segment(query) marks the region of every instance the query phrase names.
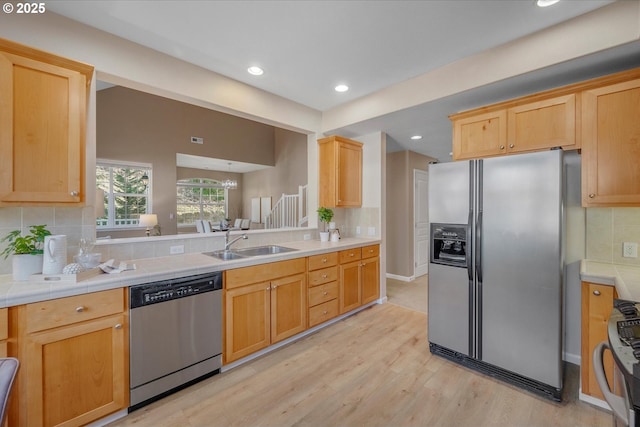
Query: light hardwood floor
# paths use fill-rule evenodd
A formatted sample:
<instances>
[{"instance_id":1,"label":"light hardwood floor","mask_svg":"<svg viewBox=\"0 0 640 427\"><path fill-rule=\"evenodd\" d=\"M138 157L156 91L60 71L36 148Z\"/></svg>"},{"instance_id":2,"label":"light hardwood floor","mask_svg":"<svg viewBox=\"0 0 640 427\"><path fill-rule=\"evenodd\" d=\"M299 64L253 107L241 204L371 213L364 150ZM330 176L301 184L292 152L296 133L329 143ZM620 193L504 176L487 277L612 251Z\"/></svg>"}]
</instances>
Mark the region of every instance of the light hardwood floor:
<instances>
[{"instance_id":1,"label":"light hardwood floor","mask_svg":"<svg viewBox=\"0 0 640 427\"><path fill-rule=\"evenodd\" d=\"M425 313L388 303L371 307L338 323L251 362L211 378L128 415L110 426L328 426L524 426L528 427L567 426L611 426L611 416L606 412L576 400L576 375L568 375L574 383L567 384L564 403L558 404L535 396L430 354L426 335L427 317Z\"/></svg>"},{"instance_id":2,"label":"light hardwood floor","mask_svg":"<svg viewBox=\"0 0 640 427\"><path fill-rule=\"evenodd\" d=\"M394 279L387 279L386 283L387 287L387 294L388 302L425 313L427 313L428 295L428 275L423 275L410 282L402 281Z\"/></svg>"}]
</instances>

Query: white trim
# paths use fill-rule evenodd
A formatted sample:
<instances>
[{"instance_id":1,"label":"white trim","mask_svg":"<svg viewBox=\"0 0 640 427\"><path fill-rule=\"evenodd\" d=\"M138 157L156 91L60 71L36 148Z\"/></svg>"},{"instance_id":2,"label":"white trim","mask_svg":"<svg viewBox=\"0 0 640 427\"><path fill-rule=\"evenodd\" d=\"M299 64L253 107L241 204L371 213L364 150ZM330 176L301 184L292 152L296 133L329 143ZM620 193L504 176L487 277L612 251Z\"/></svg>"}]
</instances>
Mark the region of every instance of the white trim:
<instances>
[{"instance_id":1,"label":"white trim","mask_svg":"<svg viewBox=\"0 0 640 427\"><path fill-rule=\"evenodd\" d=\"M96 158L96 165L120 166L127 166L141 168L147 168L152 169L153 164L142 162L135 162L119 160L113 160L101 158Z\"/></svg>"},{"instance_id":2,"label":"white trim","mask_svg":"<svg viewBox=\"0 0 640 427\"><path fill-rule=\"evenodd\" d=\"M390 278L393 279L407 282L411 282L415 280L416 277L414 276L402 276L389 273L386 273L386 278Z\"/></svg>"},{"instance_id":3,"label":"white trim","mask_svg":"<svg viewBox=\"0 0 640 427\"><path fill-rule=\"evenodd\" d=\"M579 355L574 354L565 352L563 352L563 360L570 363L580 366L581 366L581 356Z\"/></svg>"},{"instance_id":4,"label":"white trim","mask_svg":"<svg viewBox=\"0 0 640 427\"><path fill-rule=\"evenodd\" d=\"M605 401L589 395L584 394L583 395L582 390L580 386L579 393L579 400L580 400L611 412L611 409L607 402Z\"/></svg>"}]
</instances>

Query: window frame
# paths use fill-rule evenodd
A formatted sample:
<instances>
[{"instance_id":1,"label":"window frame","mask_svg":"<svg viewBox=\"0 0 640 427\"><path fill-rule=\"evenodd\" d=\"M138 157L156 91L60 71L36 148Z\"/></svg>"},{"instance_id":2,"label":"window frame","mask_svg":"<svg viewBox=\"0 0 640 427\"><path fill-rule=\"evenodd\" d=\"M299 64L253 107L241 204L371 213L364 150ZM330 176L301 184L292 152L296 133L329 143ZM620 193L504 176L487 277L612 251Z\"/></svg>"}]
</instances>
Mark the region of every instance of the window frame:
<instances>
[{"instance_id":1,"label":"window frame","mask_svg":"<svg viewBox=\"0 0 640 427\"><path fill-rule=\"evenodd\" d=\"M226 219L228 216L229 208L228 204L229 202L229 189L223 186L221 181L212 178L202 177L193 177L189 178L184 178L176 181L176 216L177 228L191 228L196 226L195 222L193 223L179 223L178 204L179 206L177 192L179 187L204 188L218 188L224 190L224 215ZM199 220L203 220L203 212L202 193L200 193L199 210ZM197 179L202 181L198 183L186 182L188 181ZM203 181L209 181L212 183L201 182ZM196 185L198 184L206 184L204 185Z\"/></svg>"},{"instance_id":2,"label":"window frame","mask_svg":"<svg viewBox=\"0 0 640 427\"><path fill-rule=\"evenodd\" d=\"M145 189L144 195L137 193L113 193L113 174L110 172L109 181L109 188L104 190L107 201L106 211L107 225L98 225L98 220L96 217L96 231L108 231L146 229L138 224L139 219L131 220L132 224L125 224L121 225L115 224L115 197L122 196L145 197L147 202L145 213L149 214L153 213L152 190L152 179L153 175L152 164L148 163L97 158L96 161L96 172L98 167L121 168L144 169L149 179Z\"/></svg>"}]
</instances>

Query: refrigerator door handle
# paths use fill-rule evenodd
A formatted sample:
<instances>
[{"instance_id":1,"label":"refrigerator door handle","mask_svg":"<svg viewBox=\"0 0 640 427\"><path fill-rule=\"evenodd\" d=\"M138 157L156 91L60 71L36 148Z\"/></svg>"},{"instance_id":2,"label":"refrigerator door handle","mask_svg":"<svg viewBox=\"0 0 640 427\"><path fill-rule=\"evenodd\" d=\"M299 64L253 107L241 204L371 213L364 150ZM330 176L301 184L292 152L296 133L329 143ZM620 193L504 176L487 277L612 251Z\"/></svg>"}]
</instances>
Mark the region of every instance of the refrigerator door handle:
<instances>
[{"instance_id":1,"label":"refrigerator door handle","mask_svg":"<svg viewBox=\"0 0 640 427\"><path fill-rule=\"evenodd\" d=\"M465 254L466 264L468 275L469 282L473 281L473 273L472 256L472 252L469 246L466 247ZM468 215L467 238L467 246L469 242L471 234L472 224L473 212L474 211L470 210Z\"/></svg>"},{"instance_id":2,"label":"refrigerator door handle","mask_svg":"<svg viewBox=\"0 0 640 427\"><path fill-rule=\"evenodd\" d=\"M475 243L475 249L476 271L479 284L482 283L483 279L482 268L482 226L483 214L482 210L479 210L476 224Z\"/></svg>"}]
</instances>

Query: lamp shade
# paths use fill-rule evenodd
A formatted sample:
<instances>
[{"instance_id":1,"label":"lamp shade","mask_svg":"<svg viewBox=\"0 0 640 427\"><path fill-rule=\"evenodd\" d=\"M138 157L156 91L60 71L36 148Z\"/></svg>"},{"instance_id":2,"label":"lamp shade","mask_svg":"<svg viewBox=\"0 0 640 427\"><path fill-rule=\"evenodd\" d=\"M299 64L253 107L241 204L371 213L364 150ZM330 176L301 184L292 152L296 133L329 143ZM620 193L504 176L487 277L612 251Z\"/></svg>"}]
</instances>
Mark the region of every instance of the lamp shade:
<instances>
[{"instance_id":1,"label":"lamp shade","mask_svg":"<svg viewBox=\"0 0 640 427\"><path fill-rule=\"evenodd\" d=\"M139 225L141 226L148 227L152 227L158 224L158 221L157 214L141 214L139 220Z\"/></svg>"}]
</instances>

